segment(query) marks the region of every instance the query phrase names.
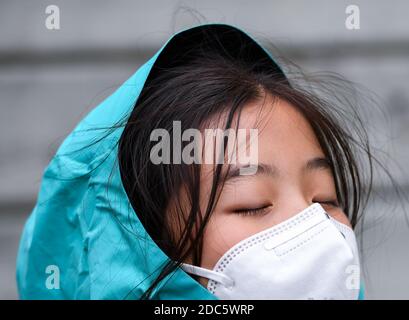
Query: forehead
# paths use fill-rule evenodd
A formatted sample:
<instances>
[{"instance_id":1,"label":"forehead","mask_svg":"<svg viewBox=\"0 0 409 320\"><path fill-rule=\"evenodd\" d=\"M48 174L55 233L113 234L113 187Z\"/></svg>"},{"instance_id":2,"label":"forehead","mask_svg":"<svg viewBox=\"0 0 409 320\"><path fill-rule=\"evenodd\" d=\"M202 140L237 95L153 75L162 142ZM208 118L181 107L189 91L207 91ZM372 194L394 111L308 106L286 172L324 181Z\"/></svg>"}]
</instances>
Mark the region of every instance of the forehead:
<instances>
[{"instance_id":1,"label":"forehead","mask_svg":"<svg viewBox=\"0 0 409 320\"><path fill-rule=\"evenodd\" d=\"M238 120L238 129L245 130L254 129L258 129L258 158L259 162L272 164L285 170L296 170L296 167L301 167L309 159L316 157L323 157L324 155L316 136L309 122L296 107L284 100L274 98L268 94L258 101L253 101L245 105L242 111L239 119L237 113L233 119L232 127L235 128ZM203 178L212 176L215 166L212 164L203 164L202 167ZM224 124L225 114L212 121L212 126L223 129ZM246 148L249 149L249 137L247 135ZM240 164L240 158L237 163Z\"/></svg>"},{"instance_id":2,"label":"forehead","mask_svg":"<svg viewBox=\"0 0 409 320\"><path fill-rule=\"evenodd\" d=\"M266 156L272 159L278 158L280 155L293 156L298 155L297 157L300 161L315 156L324 156L320 145L310 123L300 111L294 106L284 100L278 99L274 99L267 95L264 106L261 106L259 130L259 139L260 157ZM244 120L243 125L250 126L253 115L249 113L249 116Z\"/></svg>"},{"instance_id":3,"label":"forehead","mask_svg":"<svg viewBox=\"0 0 409 320\"><path fill-rule=\"evenodd\" d=\"M239 121L239 128L258 128L260 139L267 138L277 143L287 143L302 138L302 142L308 144L318 144L315 134L309 122L299 110L293 105L282 99L272 97L269 93L261 100L252 102L247 104L244 108ZM295 134L298 139L291 139ZM288 133L292 134L290 137Z\"/></svg>"}]
</instances>

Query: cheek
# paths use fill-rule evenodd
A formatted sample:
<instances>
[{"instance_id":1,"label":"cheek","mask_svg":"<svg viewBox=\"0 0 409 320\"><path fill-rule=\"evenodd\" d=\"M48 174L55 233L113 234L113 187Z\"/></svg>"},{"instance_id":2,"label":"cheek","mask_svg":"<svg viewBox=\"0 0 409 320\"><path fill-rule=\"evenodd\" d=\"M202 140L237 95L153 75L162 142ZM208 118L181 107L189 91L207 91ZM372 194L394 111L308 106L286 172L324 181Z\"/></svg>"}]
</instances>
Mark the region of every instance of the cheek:
<instances>
[{"instance_id":1,"label":"cheek","mask_svg":"<svg viewBox=\"0 0 409 320\"><path fill-rule=\"evenodd\" d=\"M352 226L348 218L344 212L340 209L337 208L332 210L327 210L331 217L335 219L339 222L344 224L352 228Z\"/></svg>"},{"instance_id":2,"label":"cheek","mask_svg":"<svg viewBox=\"0 0 409 320\"><path fill-rule=\"evenodd\" d=\"M225 252L242 240L260 231L261 231L260 226L255 225L248 223L248 221L237 215L231 214L227 215L219 214L218 212L214 212L206 228L203 239L202 263L202 267L212 269Z\"/></svg>"}]
</instances>

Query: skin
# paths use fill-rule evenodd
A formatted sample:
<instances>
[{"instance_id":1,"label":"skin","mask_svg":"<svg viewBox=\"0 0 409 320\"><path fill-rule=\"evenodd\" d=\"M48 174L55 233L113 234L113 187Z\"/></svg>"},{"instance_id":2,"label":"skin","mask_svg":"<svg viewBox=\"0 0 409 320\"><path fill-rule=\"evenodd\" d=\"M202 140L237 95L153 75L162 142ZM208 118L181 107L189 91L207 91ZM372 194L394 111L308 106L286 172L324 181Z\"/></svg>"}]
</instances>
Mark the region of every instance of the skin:
<instances>
[{"instance_id":1,"label":"skin","mask_svg":"<svg viewBox=\"0 0 409 320\"><path fill-rule=\"evenodd\" d=\"M246 105L240 119L239 128L254 128L258 120L259 135L258 140L258 163L260 167L254 175L233 175L227 180L215 209L205 230L201 266L208 269L212 269L225 252L240 241L290 218L315 202L319 202L329 214L340 222L350 226L349 220L337 203L336 191L333 176L327 160L309 123L295 107L285 101L274 99L268 93L263 100L253 102ZM201 192L201 211L205 212L211 185L214 165L202 164ZM247 164L239 163L230 167L230 171L236 172L235 168ZM200 277L200 283L206 287L208 280Z\"/></svg>"}]
</instances>

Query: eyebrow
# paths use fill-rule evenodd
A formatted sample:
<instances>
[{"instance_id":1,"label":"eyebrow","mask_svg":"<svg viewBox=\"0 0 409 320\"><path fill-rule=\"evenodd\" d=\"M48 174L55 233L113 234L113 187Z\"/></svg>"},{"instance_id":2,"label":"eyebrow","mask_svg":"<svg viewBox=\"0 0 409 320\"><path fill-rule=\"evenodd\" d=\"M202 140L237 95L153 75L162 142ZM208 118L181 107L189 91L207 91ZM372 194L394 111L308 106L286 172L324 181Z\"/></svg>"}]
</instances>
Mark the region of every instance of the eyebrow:
<instances>
[{"instance_id":1,"label":"eyebrow","mask_svg":"<svg viewBox=\"0 0 409 320\"><path fill-rule=\"evenodd\" d=\"M230 169L226 176L226 182L231 179L242 178L249 178L254 177L260 175L265 175L270 176L274 178L278 177L280 173L278 168L275 165L261 163L257 165L242 165L238 166L234 165L230 165ZM307 161L302 170L304 172L320 170L331 170L332 166L330 161L324 157L316 157ZM242 171L253 169L253 171L255 166L257 169L256 173L252 175L244 175L240 174Z\"/></svg>"},{"instance_id":2,"label":"eyebrow","mask_svg":"<svg viewBox=\"0 0 409 320\"><path fill-rule=\"evenodd\" d=\"M324 157L316 157L314 158L313 158L308 161L303 169L304 171L319 170L323 169L326 170L331 170L332 168L331 162L326 158Z\"/></svg>"}]
</instances>

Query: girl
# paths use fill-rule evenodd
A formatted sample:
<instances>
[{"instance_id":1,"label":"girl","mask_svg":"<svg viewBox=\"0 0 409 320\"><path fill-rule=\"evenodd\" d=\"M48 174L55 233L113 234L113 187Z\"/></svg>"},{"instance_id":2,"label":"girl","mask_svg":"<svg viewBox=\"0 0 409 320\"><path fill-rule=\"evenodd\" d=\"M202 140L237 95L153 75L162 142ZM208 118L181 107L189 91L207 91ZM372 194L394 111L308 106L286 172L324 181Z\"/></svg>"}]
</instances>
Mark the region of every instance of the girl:
<instances>
[{"instance_id":1,"label":"girl","mask_svg":"<svg viewBox=\"0 0 409 320\"><path fill-rule=\"evenodd\" d=\"M66 139L45 171L37 203L25 227L18 254L17 279L21 298L97 299L356 299L363 296L359 257L353 230L361 215L366 193L353 146L361 146L371 160L365 138L362 144L343 124L345 119L335 117L337 110L323 99L301 88L287 76L267 51L243 31L229 25L207 24L188 29L176 34L146 63L112 95L91 112ZM176 124L181 135L175 134Z\"/></svg>"}]
</instances>

